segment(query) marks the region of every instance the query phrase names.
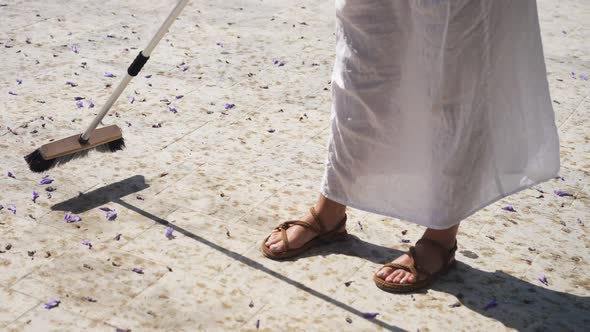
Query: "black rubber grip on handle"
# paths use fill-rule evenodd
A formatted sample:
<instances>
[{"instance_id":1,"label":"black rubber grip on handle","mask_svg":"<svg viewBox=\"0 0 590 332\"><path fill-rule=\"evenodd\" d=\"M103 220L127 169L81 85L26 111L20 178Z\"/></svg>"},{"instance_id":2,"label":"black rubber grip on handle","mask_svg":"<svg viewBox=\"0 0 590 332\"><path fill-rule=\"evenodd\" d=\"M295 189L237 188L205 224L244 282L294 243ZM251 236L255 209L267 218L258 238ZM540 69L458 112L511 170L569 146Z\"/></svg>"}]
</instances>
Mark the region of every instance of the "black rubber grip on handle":
<instances>
[{"instance_id":1,"label":"black rubber grip on handle","mask_svg":"<svg viewBox=\"0 0 590 332\"><path fill-rule=\"evenodd\" d=\"M127 70L128 74L133 77L137 75L145 64L149 58L150 57L146 57L141 53L143 52L139 52L139 53Z\"/></svg>"}]
</instances>

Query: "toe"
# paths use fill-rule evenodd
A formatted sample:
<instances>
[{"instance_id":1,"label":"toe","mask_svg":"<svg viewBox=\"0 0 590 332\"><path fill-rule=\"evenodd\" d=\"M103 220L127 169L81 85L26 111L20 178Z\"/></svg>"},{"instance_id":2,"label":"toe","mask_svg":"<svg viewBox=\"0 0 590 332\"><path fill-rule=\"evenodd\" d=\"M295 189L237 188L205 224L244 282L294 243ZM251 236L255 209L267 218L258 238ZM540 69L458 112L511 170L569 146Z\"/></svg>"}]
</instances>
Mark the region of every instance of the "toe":
<instances>
[{"instance_id":1,"label":"toe","mask_svg":"<svg viewBox=\"0 0 590 332\"><path fill-rule=\"evenodd\" d=\"M277 232L272 232L266 241L266 246L269 247L273 244L274 244L280 241L281 239L281 238Z\"/></svg>"},{"instance_id":2,"label":"toe","mask_svg":"<svg viewBox=\"0 0 590 332\"><path fill-rule=\"evenodd\" d=\"M284 245L283 247L282 241L275 243L270 245L270 250L275 253L278 253L284 250Z\"/></svg>"},{"instance_id":3,"label":"toe","mask_svg":"<svg viewBox=\"0 0 590 332\"><path fill-rule=\"evenodd\" d=\"M385 267L378 271L377 276L380 278L385 280L393 271L393 269L389 267Z\"/></svg>"},{"instance_id":4,"label":"toe","mask_svg":"<svg viewBox=\"0 0 590 332\"><path fill-rule=\"evenodd\" d=\"M393 280L403 271L399 270L395 270L384 279L388 282L393 282Z\"/></svg>"},{"instance_id":5,"label":"toe","mask_svg":"<svg viewBox=\"0 0 590 332\"><path fill-rule=\"evenodd\" d=\"M406 284L413 283L414 281L414 275L410 273L406 273L406 276L400 280L400 284Z\"/></svg>"},{"instance_id":6,"label":"toe","mask_svg":"<svg viewBox=\"0 0 590 332\"><path fill-rule=\"evenodd\" d=\"M398 284L399 284L401 280L405 277L406 277L407 273L406 271L402 271L394 278L393 278L392 282Z\"/></svg>"}]
</instances>

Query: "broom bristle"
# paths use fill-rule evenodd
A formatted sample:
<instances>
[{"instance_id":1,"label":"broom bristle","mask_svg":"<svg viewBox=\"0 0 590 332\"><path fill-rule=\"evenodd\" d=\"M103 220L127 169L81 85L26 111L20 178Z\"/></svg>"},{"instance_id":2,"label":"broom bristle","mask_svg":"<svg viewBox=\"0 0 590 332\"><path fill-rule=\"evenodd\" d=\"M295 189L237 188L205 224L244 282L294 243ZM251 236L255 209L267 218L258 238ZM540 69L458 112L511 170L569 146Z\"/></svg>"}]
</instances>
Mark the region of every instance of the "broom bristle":
<instances>
[{"instance_id":1,"label":"broom bristle","mask_svg":"<svg viewBox=\"0 0 590 332\"><path fill-rule=\"evenodd\" d=\"M121 138L116 140L96 147L95 149L100 152L105 153L113 153L124 149L125 147L125 143L123 138Z\"/></svg>"},{"instance_id":2,"label":"broom bristle","mask_svg":"<svg viewBox=\"0 0 590 332\"><path fill-rule=\"evenodd\" d=\"M92 148L49 160L44 159L39 149L35 150L34 152L26 156L25 159L29 166L30 170L37 173L41 173L53 168L64 164L76 159L84 158L88 155L90 151L95 150L103 153L110 152L116 152L125 148L124 138L120 138L120 139L103 144Z\"/></svg>"}]
</instances>

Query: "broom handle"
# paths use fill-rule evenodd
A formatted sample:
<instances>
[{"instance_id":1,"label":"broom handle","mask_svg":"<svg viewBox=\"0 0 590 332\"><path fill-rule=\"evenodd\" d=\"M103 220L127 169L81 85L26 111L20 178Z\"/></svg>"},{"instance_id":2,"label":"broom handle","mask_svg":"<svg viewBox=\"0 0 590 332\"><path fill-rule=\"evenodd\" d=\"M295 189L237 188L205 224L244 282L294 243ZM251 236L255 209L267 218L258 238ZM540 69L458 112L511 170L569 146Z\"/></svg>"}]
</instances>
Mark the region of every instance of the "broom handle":
<instances>
[{"instance_id":1,"label":"broom handle","mask_svg":"<svg viewBox=\"0 0 590 332\"><path fill-rule=\"evenodd\" d=\"M159 42L187 4L189 0L180 0L176 5L144 50L140 52L129 67L125 76L118 85L112 94L103 106L98 114L86 130L80 137L79 141L83 144L87 143L91 135L96 128L125 89L133 77L137 75L150 56L152 52Z\"/></svg>"}]
</instances>

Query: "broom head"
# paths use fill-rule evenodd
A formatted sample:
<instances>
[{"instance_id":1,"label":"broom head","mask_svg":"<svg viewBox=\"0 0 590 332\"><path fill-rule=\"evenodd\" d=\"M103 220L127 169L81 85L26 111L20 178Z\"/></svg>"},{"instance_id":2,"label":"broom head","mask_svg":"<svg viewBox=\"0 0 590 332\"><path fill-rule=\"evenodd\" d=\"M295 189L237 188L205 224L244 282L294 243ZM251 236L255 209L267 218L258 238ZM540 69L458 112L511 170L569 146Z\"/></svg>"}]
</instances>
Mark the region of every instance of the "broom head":
<instances>
[{"instance_id":1,"label":"broom head","mask_svg":"<svg viewBox=\"0 0 590 332\"><path fill-rule=\"evenodd\" d=\"M85 157L90 150L96 150L100 152L115 152L121 150L125 147L121 129L115 125L100 128L95 130L87 142L81 142L79 134L46 144L25 157L31 171L36 172L43 172L54 167L78 158Z\"/></svg>"}]
</instances>

